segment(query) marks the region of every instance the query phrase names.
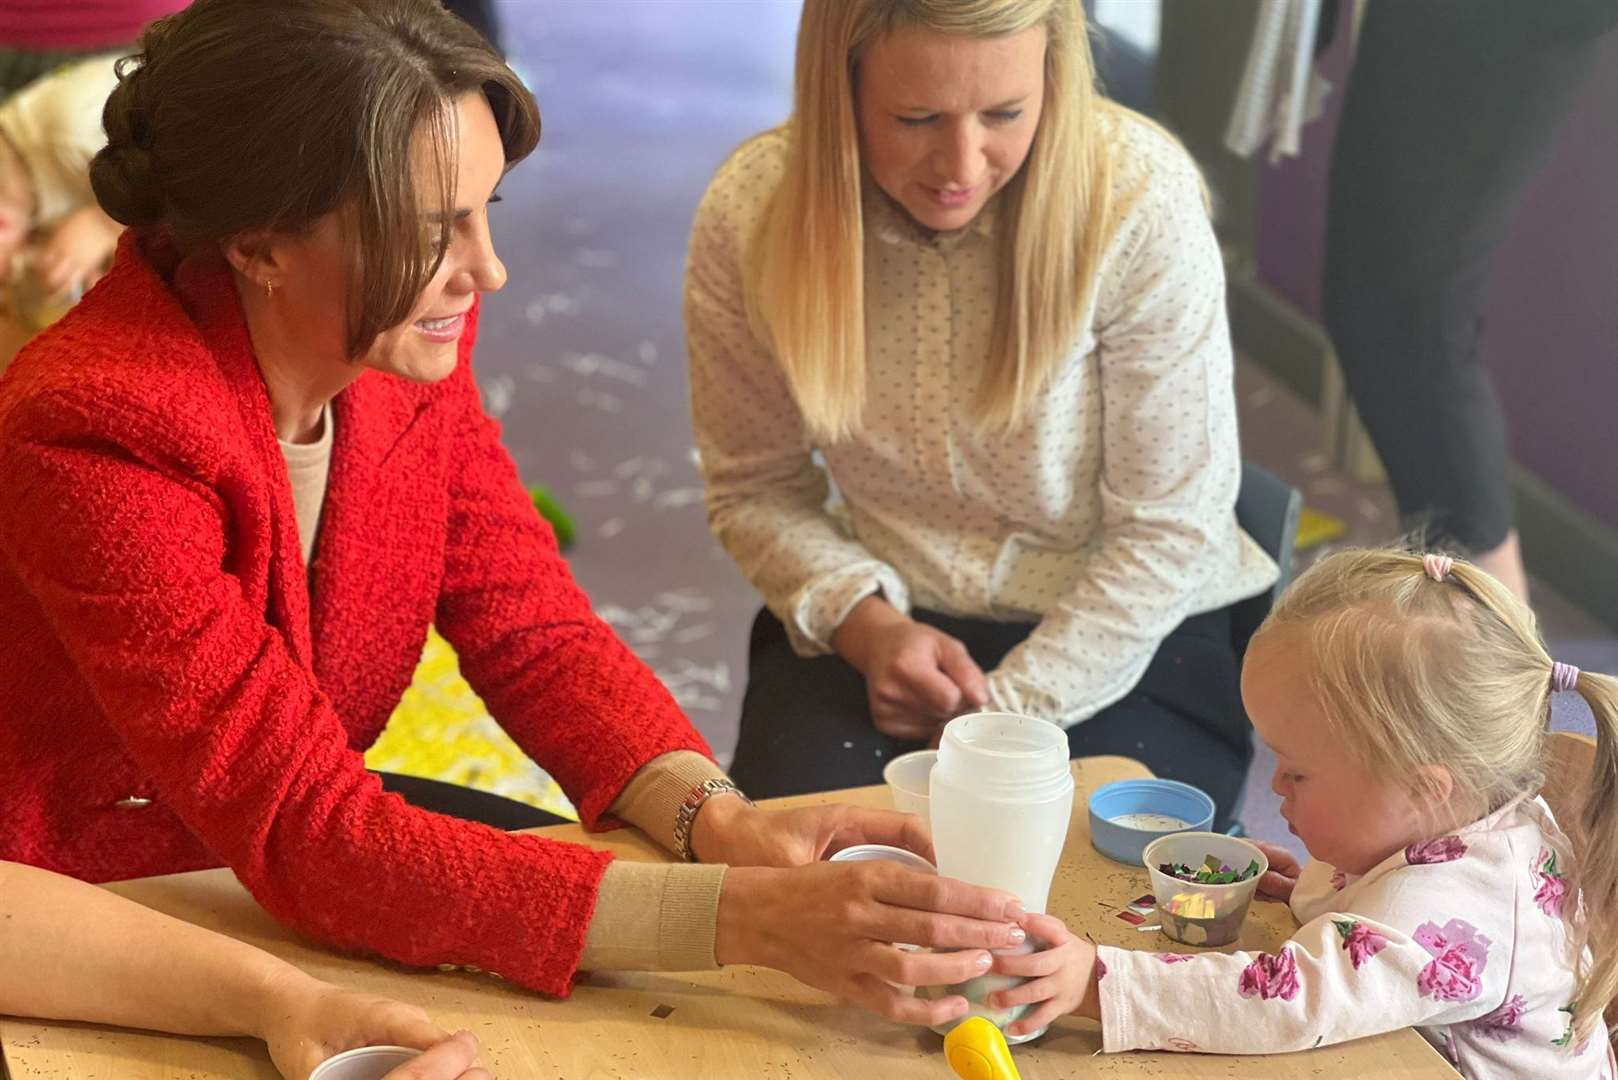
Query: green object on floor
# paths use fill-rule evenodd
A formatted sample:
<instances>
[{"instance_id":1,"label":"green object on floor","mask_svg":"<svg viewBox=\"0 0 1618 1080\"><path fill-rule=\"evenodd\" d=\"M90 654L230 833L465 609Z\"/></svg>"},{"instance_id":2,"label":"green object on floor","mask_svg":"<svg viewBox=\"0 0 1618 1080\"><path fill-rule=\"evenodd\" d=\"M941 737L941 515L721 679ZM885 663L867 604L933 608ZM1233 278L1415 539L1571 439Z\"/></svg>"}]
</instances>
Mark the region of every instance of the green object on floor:
<instances>
[{"instance_id":1,"label":"green object on floor","mask_svg":"<svg viewBox=\"0 0 1618 1080\"><path fill-rule=\"evenodd\" d=\"M574 521L548 489L537 484L529 489L534 505L542 517L552 526L560 548L566 550L571 548L576 538L576 526Z\"/></svg>"}]
</instances>

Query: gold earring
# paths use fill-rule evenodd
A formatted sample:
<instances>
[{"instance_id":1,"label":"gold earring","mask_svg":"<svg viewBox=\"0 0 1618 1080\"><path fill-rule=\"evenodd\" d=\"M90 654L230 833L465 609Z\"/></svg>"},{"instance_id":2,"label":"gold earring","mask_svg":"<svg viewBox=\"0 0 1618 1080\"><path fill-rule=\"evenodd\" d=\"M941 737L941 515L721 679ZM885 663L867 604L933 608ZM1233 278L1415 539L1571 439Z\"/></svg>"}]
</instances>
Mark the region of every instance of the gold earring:
<instances>
[{"instance_id":1,"label":"gold earring","mask_svg":"<svg viewBox=\"0 0 1618 1080\"><path fill-rule=\"evenodd\" d=\"M271 280L266 280L264 283L264 290L267 299L273 299L273 294L275 287L275 283Z\"/></svg>"}]
</instances>

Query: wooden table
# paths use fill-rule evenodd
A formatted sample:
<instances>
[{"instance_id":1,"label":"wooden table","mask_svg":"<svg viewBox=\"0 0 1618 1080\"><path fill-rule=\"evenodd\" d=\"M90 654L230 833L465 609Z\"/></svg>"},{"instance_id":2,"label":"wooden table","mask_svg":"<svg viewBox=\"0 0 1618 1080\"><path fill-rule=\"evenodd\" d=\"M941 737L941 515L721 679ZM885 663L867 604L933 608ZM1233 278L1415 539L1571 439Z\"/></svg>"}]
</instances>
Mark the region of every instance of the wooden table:
<instances>
[{"instance_id":1,"label":"wooden table","mask_svg":"<svg viewBox=\"0 0 1618 1080\"><path fill-rule=\"evenodd\" d=\"M113 891L170 914L253 943L333 982L418 1003L448 1029L470 1028L483 1040L486 1061L500 1080L606 1080L610 1078L797 1080L824 1077L842 1080L941 1080L950 1076L937 1034L894 1025L769 970L739 967L698 974L614 973L592 975L567 1002L549 1001L483 975L413 971L326 951L282 930L225 870L137 880L112 886ZM1014 1052L1024 1080L1064 1077L1377 1078L1381 1080L1440 1080L1457 1074L1411 1030L1293 1055L1245 1058L1147 1053L1099 1056L1099 1030L1087 1020L1060 1020L1042 1041ZM278 1077L259 1043L238 1039L188 1039L93 1026L0 1020L0 1048L15 1080L197 1080ZM1145 871L1109 861L1090 847L1086 809L1087 792L1111 780L1148 775L1140 764L1115 756L1074 761L1078 788L1067 847L1051 893L1051 911L1100 943L1142 949L1178 948L1156 933L1139 933L1113 915L1118 906L1149 890ZM609 849L628 859L657 860L665 856L630 829L592 837L576 826L559 826L540 833ZM1255 903L1241 947L1272 949L1296 928L1285 904ZM889 806L884 787L775 800L782 807L841 801Z\"/></svg>"}]
</instances>

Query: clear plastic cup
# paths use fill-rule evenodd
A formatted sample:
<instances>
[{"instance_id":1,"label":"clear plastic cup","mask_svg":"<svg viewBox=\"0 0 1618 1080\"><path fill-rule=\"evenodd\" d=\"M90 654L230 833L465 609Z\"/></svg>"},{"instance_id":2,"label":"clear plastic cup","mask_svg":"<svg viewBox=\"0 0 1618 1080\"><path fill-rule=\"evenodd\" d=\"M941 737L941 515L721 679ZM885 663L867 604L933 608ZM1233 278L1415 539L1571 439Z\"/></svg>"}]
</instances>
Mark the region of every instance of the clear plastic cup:
<instances>
[{"instance_id":1,"label":"clear plastic cup","mask_svg":"<svg viewBox=\"0 0 1618 1080\"><path fill-rule=\"evenodd\" d=\"M1146 846L1142 858L1149 872L1162 932L1170 939L1190 945L1219 946L1237 941L1260 879L1269 867L1267 858L1257 846L1245 840L1214 832L1186 832L1167 835ZM1175 878L1157 869L1162 863L1185 864L1195 869L1203 865L1209 855L1240 872L1255 860L1259 865L1258 872L1246 880L1225 884L1201 884Z\"/></svg>"},{"instance_id":2,"label":"clear plastic cup","mask_svg":"<svg viewBox=\"0 0 1618 1080\"><path fill-rule=\"evenodd\" d=\"M338 1054L322 1063L310 1074L309 1080L381 1080L394 1069L413 1060L423 1052L418 1050L396 1046L372 1046L354 1049Z\"/></svg>"},{"instance_id":3,"label":"clear plastic cup","mask_svg":"<svg viewBox=\"0 0 1618 1080\"><path fill-rule=\"evenodd\" d=\"M919 815L924 821L929 821L929 790L930 776L938 757L938 750L918 750L898 756L890 761L883 771L883 778L887 785L896 811Z\"/></svg>"}]
</instances>

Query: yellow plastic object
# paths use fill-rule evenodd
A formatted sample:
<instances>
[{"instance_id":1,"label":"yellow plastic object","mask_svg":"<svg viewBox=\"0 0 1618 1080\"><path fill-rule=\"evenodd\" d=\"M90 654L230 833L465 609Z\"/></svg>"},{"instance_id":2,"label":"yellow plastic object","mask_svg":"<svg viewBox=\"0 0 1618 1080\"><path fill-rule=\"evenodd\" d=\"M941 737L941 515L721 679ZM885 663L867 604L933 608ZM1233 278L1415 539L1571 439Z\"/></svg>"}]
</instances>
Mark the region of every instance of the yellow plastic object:
<instances>
[{"instance_id":1,"label":"yellow plastic object","mask_svg":"<svg viewBox=\"0 0 1618 1080\"><path fill-rule=\"evenodd\" d=\"M1295 551L1303 552L1340 538L1347 534L1348 526L1341 518L1305 506L1301 512L1295 540Z\"/></svg>"},{"instance_id":2,"label":"yellow plastic object","mask_svg":"<svg viewBox=\"0 0 1618 1080\"><path fill-rule=\"evenodd\" d=\"M1008 1045L999 1029L984 1017L974 1016L964 1021L949 1032L944 1041L945 1056L956 1076L964 1080L1020 1080L1020 1075L1015 1065Z\"/></svg>"},{"instance_id":3,"label":"yellow plastic object","mask_svg":"<svg viewBox=\"0 0 1618 1080\"><path fill-rule=\"evenodd\" d=\"M574 819L578 816L555 780L534 763L502 730L458 670L458 660L450 644L431 629L414 678L382 734L364 755L368 768L440 780L492 792Z\"/></svg>"}]
</instances>

